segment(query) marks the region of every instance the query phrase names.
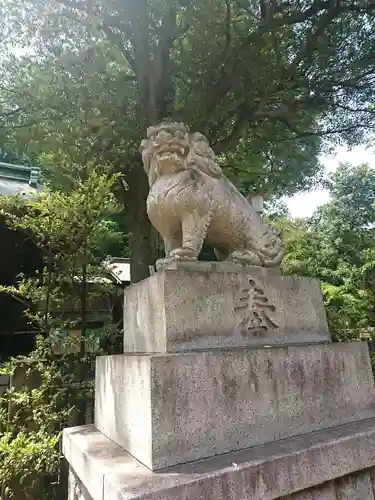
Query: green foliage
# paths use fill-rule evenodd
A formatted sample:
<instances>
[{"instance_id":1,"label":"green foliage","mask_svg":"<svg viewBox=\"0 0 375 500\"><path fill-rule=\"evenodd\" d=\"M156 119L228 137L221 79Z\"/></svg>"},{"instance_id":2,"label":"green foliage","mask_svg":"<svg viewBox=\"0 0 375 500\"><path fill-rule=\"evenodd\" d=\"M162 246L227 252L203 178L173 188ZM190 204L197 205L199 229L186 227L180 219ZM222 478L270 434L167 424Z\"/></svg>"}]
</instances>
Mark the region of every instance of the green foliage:
<instances>
[{"instance_id":1,"label":"green foliage","mask_svg":"<svg viewBox=\"0 0 375 500\"><path fill-rule=\"evenodd\" d=\"M85 180L78 178L73 189L67 193L46 188L35 200L26 201L18 197L7 198L2 197L0 207L0 214L6 219L7 225L13 229L21 229L27 231L33 238L36 244L42 248L47 254L50 248L57 259L65 258L81 248L83 240L87 237L87 247L93 252L98 249L98 245L102 240L101 236L108 232L109 221L104 219L107 215L112 215L118 208L111 190L117 178L98 173L94 168Z\"/></svg>"},{"instance_id":2,"label":"green foliage","mask_svg":"<svg viewBox=\"0 0 375 500\"><path fill-rule=\"evenodd\" d=\"M68 356L55 356L53 349L53 339L38 337L36 349L26 358L13 359L8 362L2 372L10 374L15 381L16 386L6 393L0 401L0 482L6 490L8 496L17 498L17 493L24 495L31 500L38 498L54 499L56 492L56 479L59 469L61 456L59 444L61 430L68 425L74 425L81 401L93 398L93 383L92 379L94 356L102 351L92 351L83 357L78 353L71 352ZM78 374L77 369L78 364L80 369Z\"/></svg>"},{"instance_id":3,"label":"green foliage","mask_svg":"<svg viewBox=\"0 0 375 500\"><path fill-rule=\"evenodd\" d=\"M150 121L173 115L203 130L214 144L217 152L230 152L229 161L233 168L243 167L252 181L265 171L270 189L279 189L279 178L290 189L299 187L304 178L308 181L318 168L316 153L322 144L318 137L329 129L346 133L353 140L353 124L363 126L372 116L370 108L350 109L354 98L359 106L368 96L372 76L363 62L373 47L372 31L373 9L325 8L312 1L281 6L276 13L270 5L264 13L260 2L250 6L236 0L212 2L148 2L128 1L126 6L110 0L103 0L79 7L75 3L50 0L47 8L32 0L7 0L4 4L4 17L7 21L9 35L19 45L33 39L33 48L20 58L11 53L3 61L12 85L3 85L6 98L20 109L10 116L10 125L30 125L26 133L28 149L36 150L61 168L72 157L103 154L111 162L121 160L125 166L136 154L143 120L147 114ZM141 78L148 79L155 91L155 103L147 93ZM357 48L355 52L347 52L348 37ZM142 41L130 34L138 29L142 34ZM143 43L143 60L138 59L138 50ZM355 87L356 80L361 80L363 86ZM44 138L42 149L39 139Z\"/></svg>"},{"instance_id":4,"label":"green foliage","mask_svg":"<svg viewBox=\"0 0 375 500\"><path fill-rule=\"evenodd\" d=\"M346 284L339 286L323 283L322 288L327 313L327 317L334 340L344 341L353 340L360 338L369 326L374 324L371 316L370 311L374 304L374 296L367 290L359 290Z\"/></svg>"},{"instance_id":5,"label":"green foliage","mask_svg":"<svg viewBox=\"0 0 375 500\"><path fill-rule=\"evenodd\" d=\"M118 333L118 327L111 323L110 313L101 328L90 328L88 313L91 302L114 291L112 283L104 278L100 264L110 244L122 237L114 229L113 222L109 218L119 209L111 190L117 177L101 174L96 168L86 168L72 185L72 190L68 192L47 188L34 200L21 200L17 197L0 198L0 213L10 228L24 231L44 253L45 268L33 278L20 277L17 286L0 288L28 305L27 315L43 334L38 340L36 349L25 359L12 359L4 369L16 381L20 369L24 374L24 381L15 385L0 401L0 482L6 490L6 494L15 498L21 493L31 499L39 498L54 499L56 494L56 477L60 462L59 441L61 429L69 425L85 423L86 404L93 399L94 356L102 351L103 342L111 345L111 341ZM55 354L57 345L62 355ZM78 330L80 336L72 335Z\"/></svg>"},{"instance_id":6,"label":"green foliage","mask_svg":"<svg viewBox=\"0 0 375 500\"><path fill-rule=\"evenodd\" d=\"M1 61L3 78L0 87L0 142L16 153L38 158L45 172L58 184L67 181L67 174L91 160L109 171L125 172L128 190L118 192L126 206L128 232L132 233L132 278L136 281L147 275L147 267L156 255L151 247L154 243L144 206L148 190L137 147L147 126L168 116L183 121L207 136L229 175L234 177L245 193L254 190L268 191L271 195L290 194L315 183L321 171L317 156L327 144L325 138L358 143L374 125L374 89L375 9L371 2L352 1L322 2L315 0L276 2L233 0L151 0L97 0L86 2L73 2L69 0L4 0L0 7L3 42Z\"/></svg>"},{"instance_id":7,"label":"green foliage","mask_svg":"<svg viewBox=\"0 0 375 500\"><path fill-rule=\"evenodd\" d=\"M0 484L7 485L12 485L17 483L16 492L21 486L26 498L33 500L36 494L40 499L47 498L44 494L43 488L40 483L39 477L44 475L51 476L57 473L59 462L58 444L59 436L55 435L45 434L41 431L29 434L24 431L19 431L16 436L9 432L4 433L0 438ZM12 486L4 486L4 492L8 498L16 497Z\"/></svg>"},{"instance_id":8,"label":"green foliage","mask_svg":"<svg viewBox=\"0 0 375 500\"><path fill-rule=\"evenodd\" d=\"M366 164L355 167L346 164L340 166L326 183L331 195L331 201L317 210L311 219L303 220L291 220L281 216L276 223L283 233L285 239L286 255L283 263L284 271L290 274L318 277L321 281L330 328L335 340L356 338L375 326L375 252L374 248L375 226L375 171Z\"/></svg>"},{"instance_id":9,"label":"green foliage","mask_svg":"<svg viewBox=\"0 0 375 500\"><path fill-rule=\"evenodd\" d=\"M109 177L93 169L84 180L78 179L75 188L69 192L46 189L34 200L24 201L18 197L0 198L0 213L10 228L24 231L44 253L45 267L36 277L21 278L16 287L1 287L1 290L10 293L30 306L28 316L46 333L68 331L75 325L64 317L64 305L67 301L72 310L87 309L88 301L93 300L100 294L113 292L113 287L108 280L98 280L104 275L100 263L113 243L122 241L122 235L116 231L116 225L107 218L119 209L111 190L117 177ZM88 288L87 281L96 280L95 287Z\"/></svg>"},{"instance_id":10,"label":"green foliage","mask_svg":"<svg viewBox=\"0 0 375 500\"><path fill-rule=\"evenodd\" d=\"M36 349L27 360L11 360L2 372L13 374L21 367L25 371L25 375L22 386L11 390L0 400L0 406L3 416L1 420L0 439L0 483L5 489L6 494L11 497L16 496L21 491L31 499L38 495L44 499L44 476L51 477L57 474L59 465L60 455L58 446L60 425L68 421L68 417L73 408L67 404L67 386L63 383L62 376L55 361L51 359L46 343L40 338ZM31 373L38 376L38 383L36 388L29 384Z\"/></svg>"}]
</instances>

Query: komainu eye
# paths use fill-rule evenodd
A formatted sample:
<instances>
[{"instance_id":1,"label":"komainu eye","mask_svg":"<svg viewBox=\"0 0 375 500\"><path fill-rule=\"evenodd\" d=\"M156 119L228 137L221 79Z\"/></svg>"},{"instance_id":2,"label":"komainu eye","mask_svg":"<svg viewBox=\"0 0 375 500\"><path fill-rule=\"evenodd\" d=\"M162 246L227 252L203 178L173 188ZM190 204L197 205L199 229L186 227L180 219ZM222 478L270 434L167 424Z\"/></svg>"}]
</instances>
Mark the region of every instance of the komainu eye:
<instances>
[{"instance_id":1,"label":"komainu eye","mask_svg":"<svg viewBox=\"0 0 375 500\"><path fill-rule=\"evenodd\" d=\"M158 135L158 140L170 141L172 138L173 137L171 133L166 130L161 130Z\"/></svg>"}]
</instances>

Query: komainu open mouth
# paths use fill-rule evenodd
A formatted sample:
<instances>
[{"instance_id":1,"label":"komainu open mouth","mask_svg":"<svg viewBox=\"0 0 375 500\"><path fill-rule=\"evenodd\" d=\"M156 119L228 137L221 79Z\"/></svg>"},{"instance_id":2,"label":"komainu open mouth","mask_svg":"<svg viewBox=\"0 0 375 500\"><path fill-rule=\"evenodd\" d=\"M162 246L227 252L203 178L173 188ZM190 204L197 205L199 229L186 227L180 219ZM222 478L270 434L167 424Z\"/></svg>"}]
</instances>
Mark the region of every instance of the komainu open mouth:
<instances>
[{"instance_id":1,"label":"komainu open mouth","mask_svg":"<svg viewBox=\"0 0 375 500\"><path fill-rule=\"evenodd\" d=\"M182 156L186 156L188 152L188 147L184 145L181 145L181 143L173 141L174 142L162 142L160 145L156 140L154 143L154 150L157 156L161 157L172 154L176 154Z\"/></svg>"}]
</instances>

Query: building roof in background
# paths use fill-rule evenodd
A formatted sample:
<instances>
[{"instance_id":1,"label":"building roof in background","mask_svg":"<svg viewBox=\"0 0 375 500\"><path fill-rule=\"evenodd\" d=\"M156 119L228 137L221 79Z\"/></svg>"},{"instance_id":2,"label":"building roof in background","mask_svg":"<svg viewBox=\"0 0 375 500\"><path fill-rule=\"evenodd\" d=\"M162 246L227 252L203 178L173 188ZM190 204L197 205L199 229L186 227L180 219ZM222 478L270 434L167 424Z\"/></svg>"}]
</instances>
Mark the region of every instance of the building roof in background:
<instances>
[{"instance_id":1,"label":"building roof in background","mask_svg":"<svg viewBox=\"0 0 375 500\"><path fill-rule=\"evenodd\" d=\"M130 260L126 258L110 257L102 264L105 270L114 278L117 283L122 284L131 282L130 268Z\"/></svg>"},{"instance_id":2,"label":"building roof in background","mask_svg":"<svg viewBox=\"0 0 375 500\"><path fill-rule=\"evenodd\" d=\"M34 198L41 189L40 174L40 169L30 166L18 165L0 162L0 195L6 196L19 195L26 198Z\"/></svg>"}]
</instances>

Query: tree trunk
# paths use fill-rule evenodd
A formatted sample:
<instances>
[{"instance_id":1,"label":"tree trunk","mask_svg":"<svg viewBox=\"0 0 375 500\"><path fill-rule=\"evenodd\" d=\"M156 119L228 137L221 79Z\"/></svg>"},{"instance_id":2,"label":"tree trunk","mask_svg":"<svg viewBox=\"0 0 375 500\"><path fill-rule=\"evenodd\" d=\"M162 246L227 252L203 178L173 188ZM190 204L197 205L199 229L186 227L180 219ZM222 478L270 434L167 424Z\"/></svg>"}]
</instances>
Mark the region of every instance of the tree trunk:
<instances>
[{"instance_id":1,"label":"tree trunk","mask_svg":"<svg viewBox=\"0 0 375 500\"><path fill-rule=\"evenodd\" d=\"M133 283L143 280L149 276L149 266L154 264L158 256L157 247L157 237L156 232L152 226L147 215L146 202L149 190L148 181L141 164L137 162L126 176L126 180L129 186L129 190L127 193L127 206L128 226L132 234L130 242L131 258L130 257L131 271L131 279Z\"/></svg>"}]
</instances>

